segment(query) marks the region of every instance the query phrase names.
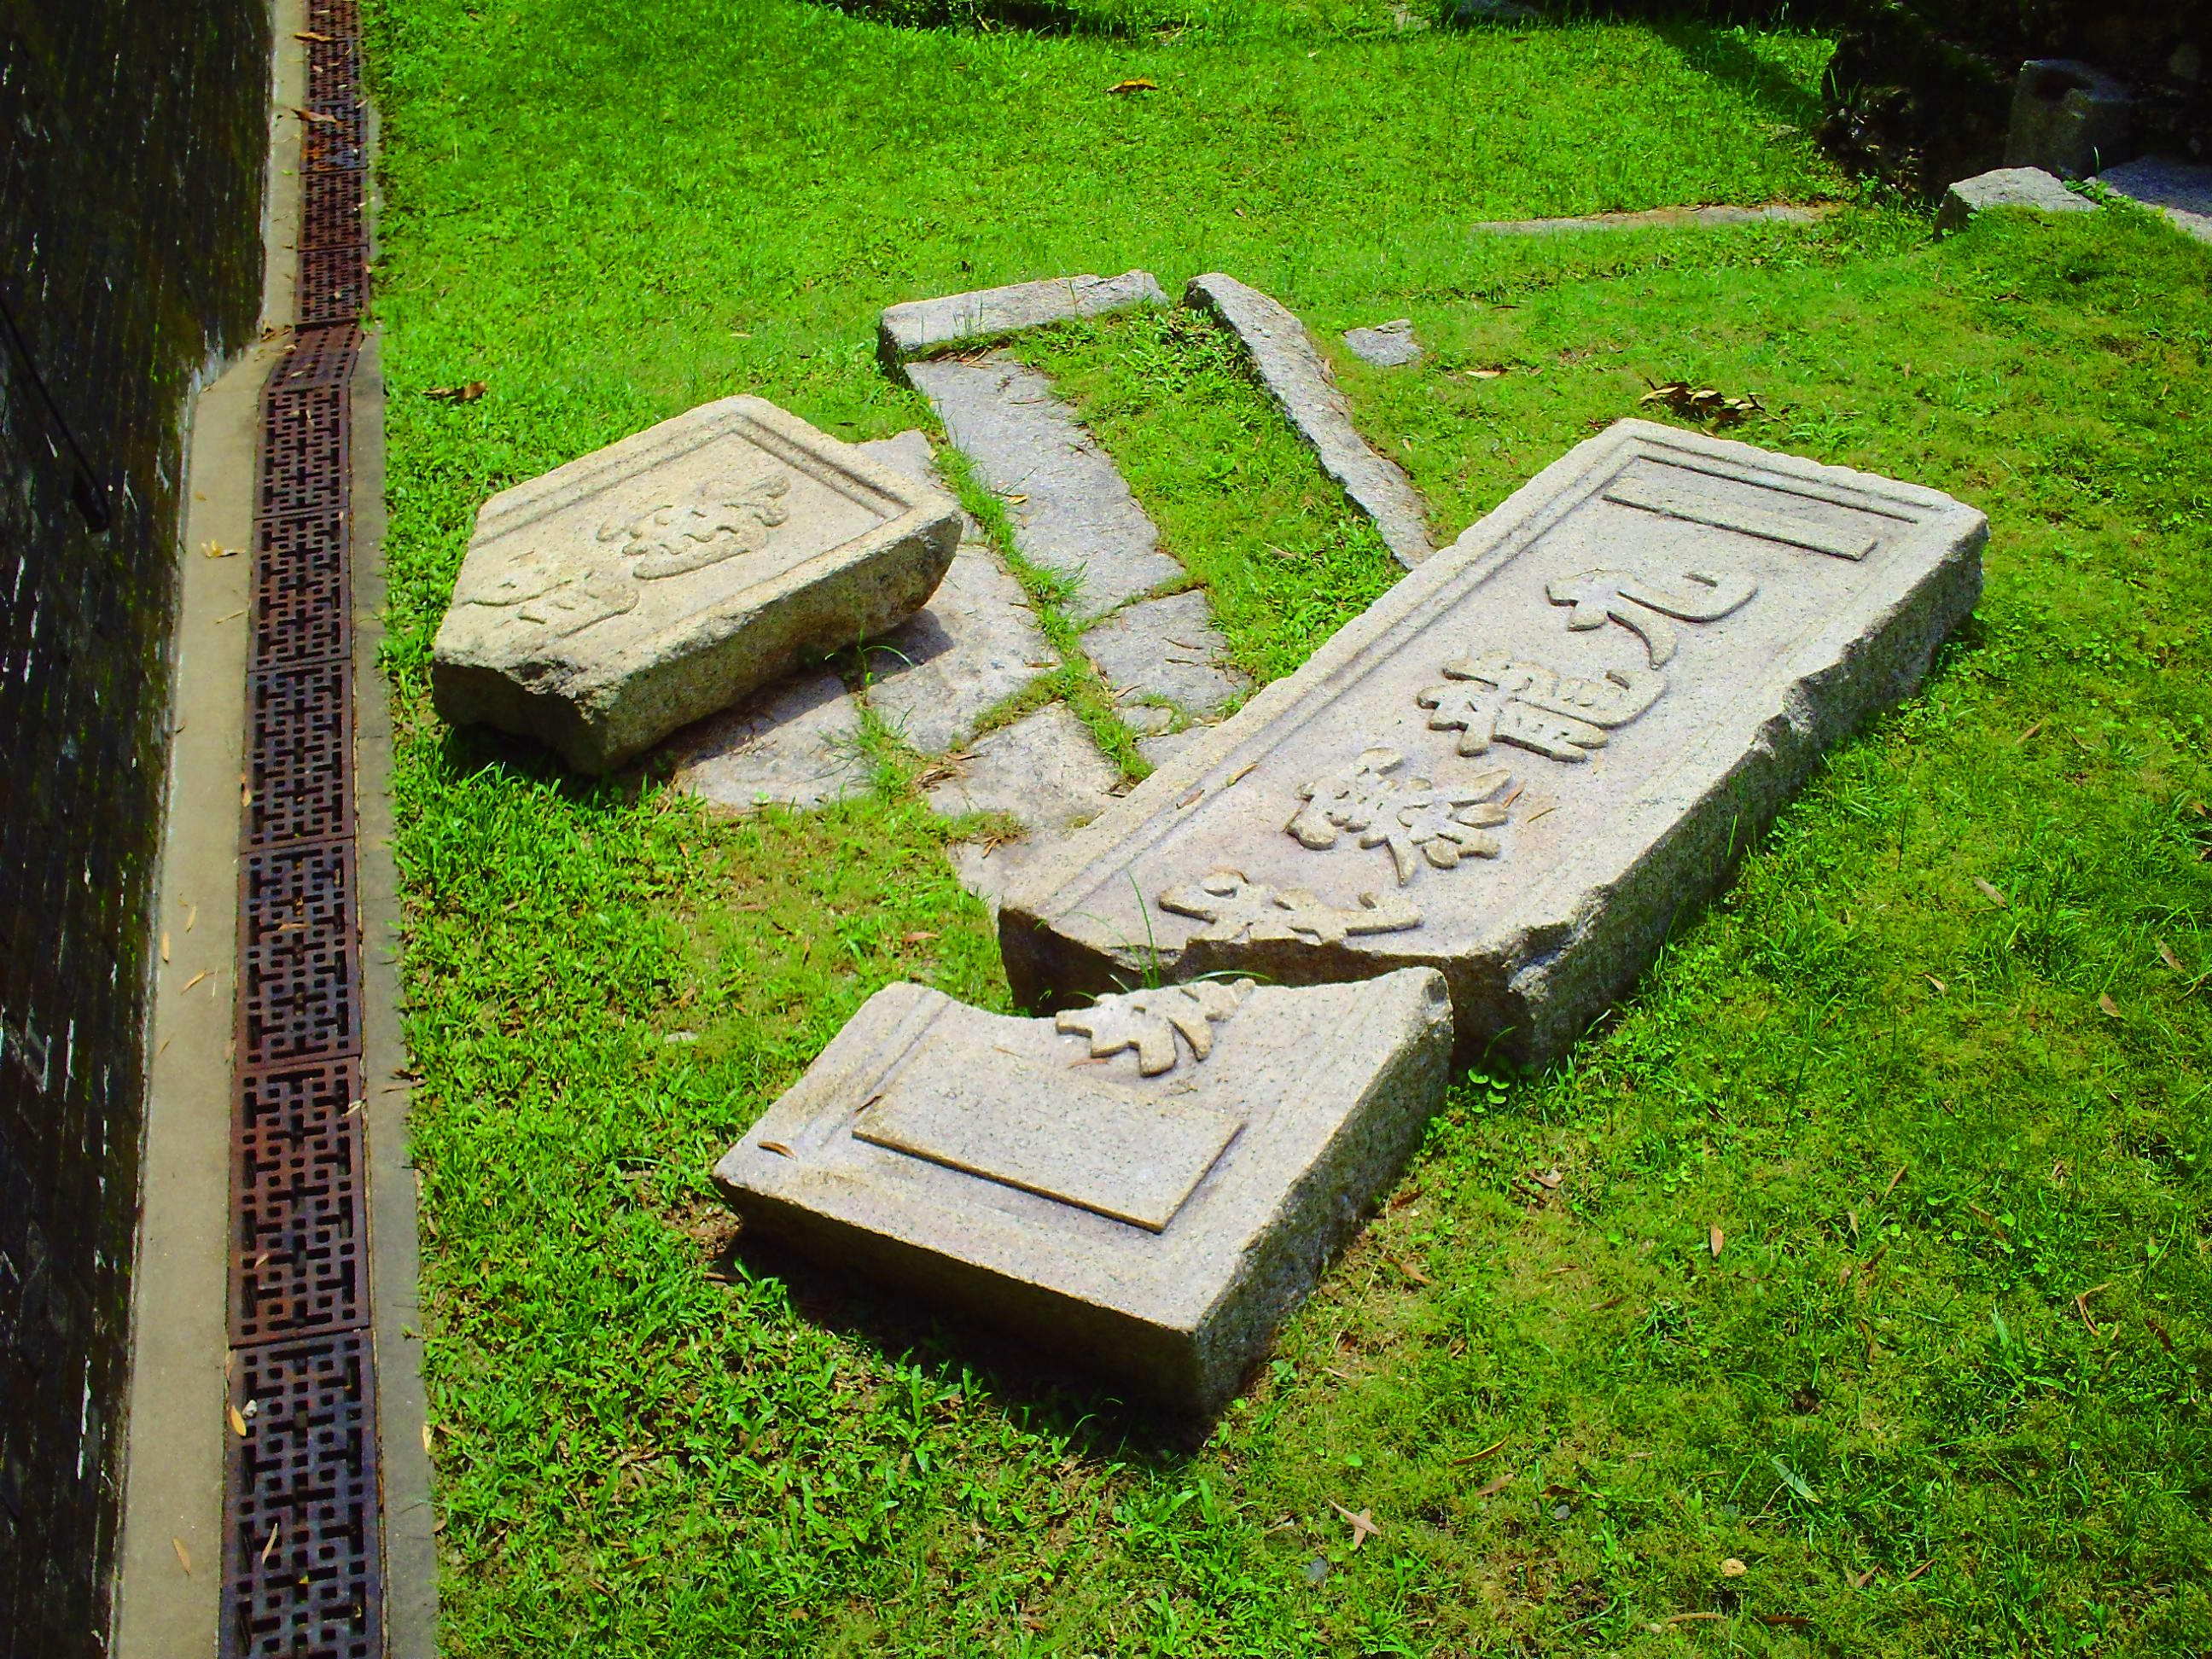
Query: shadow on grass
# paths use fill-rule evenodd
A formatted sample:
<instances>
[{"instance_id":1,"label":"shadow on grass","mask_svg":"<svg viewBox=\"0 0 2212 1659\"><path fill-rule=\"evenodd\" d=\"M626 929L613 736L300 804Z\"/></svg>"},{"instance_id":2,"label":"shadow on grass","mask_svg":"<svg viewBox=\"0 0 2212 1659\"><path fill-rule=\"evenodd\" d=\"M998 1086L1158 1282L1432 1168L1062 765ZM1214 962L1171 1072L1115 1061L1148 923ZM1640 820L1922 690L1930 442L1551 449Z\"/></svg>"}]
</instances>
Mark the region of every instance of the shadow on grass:
<instances>
[{"instance_id":1,"label":"shadow on grass","mask_svg":"<svg viewBox=\"0 0 2212 1659\"><path fill-rule=\"evenodd\" d=\"M1092 1461L1140 1463L1154 1474L1180 1468L1201 1448L1214 1424L1173 1416L1121 1398L1082 1375L1053 1364L1040 1350L975 1322L923 1312L919 1299L877 1285L849 1271L823 1267L775 1242L740 1232L715 1260L714 1269L732 1278L773 1279L783 1284L794 1313L810 1322L874 1348L886 1362L917 1363L971 1379L981 1398L1028 1433L1063 1437L1079 1455Z\"/></svg>"},{"instance_id":2,"label":"shadow on grass","mask_svg":"<svg viewBox=\"0 0 2212 1659\"><path fill-rule=\"evenodd\" d=\"M1741 91L1765 114L1810 134L1827 113L1816 95L1774 64L1759 56L1737 33L1686 19L1671 19L1656 23L1654 32L1682 56L1688 66Z\"/></svg>"}]
</instances>

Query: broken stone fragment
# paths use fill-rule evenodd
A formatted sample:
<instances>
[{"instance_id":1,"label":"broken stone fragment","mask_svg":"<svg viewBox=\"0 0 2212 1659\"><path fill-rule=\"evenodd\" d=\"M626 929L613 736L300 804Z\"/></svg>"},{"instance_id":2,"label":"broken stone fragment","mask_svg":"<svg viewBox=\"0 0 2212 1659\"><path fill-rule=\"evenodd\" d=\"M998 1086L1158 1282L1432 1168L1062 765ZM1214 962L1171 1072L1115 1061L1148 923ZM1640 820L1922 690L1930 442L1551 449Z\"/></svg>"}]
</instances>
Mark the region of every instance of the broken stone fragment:
<instances>
[{"instance_id":1,"label":"broken stone fragment","mask_svg":"<svg viewBox=\"0 0 2212 1659\"><path fill-rule=\"evenodd\" d=\"M738 396L701 407L494 496L483 508L434 648L432 686L436 708L449 723L483 723L547 742L580 772L605 773L683 726L726 708L798 665L893 628L925 604L946 571L958 536L959 513L951 501L758 398Z\"/></svg>"},{"instance_id":2,"label":"broken stone fragment","mask_svg":"<svg viewBox=\"0 0 2212 1659\"><path fill-rule=\"evenodd\" d=\"M2096 211L2096 203L2070 191L2054 175L2038 167L2019 167L1996 170L1957 181L1948 187L1938 216L1938 229L1953 231L1965 226L1975 214L1989 209L2014 208L2044 213L2075 213Z\"/></svg>"},{"instance_id":3,"label":"broken stone fragment","mask_svg":"<svg viewBox=\"0 0 2212 1659\"><path fill-rule=\"evenodd\" d=\"M1057 1361L1090 1367L1177 1413L1209 1416L1229 1398L1413 1151L1441 1099L1451 1045L1449 1003L1440 975L1415 969L1358 984L1299 989L1208 981L1115 994L1051 1021L988 1014L914 984L895 984L875 994L794 1085L715 1167L717 1186L748 1225L825 1261L854 1267L1013 1332Z\"/></svg>"},{"instance_id":4,"label":"broken stone fragment","mask_svg":"<svg viewBox=\"0 0 2212 1659\"><path fill-rule=\"evenodd\" d=\"M1352 422L1350 407L1310 335L1295 314L1267 295L1226 275L1213 273L1193 278L1185 289L1184 305L1207 312L1237 337L1267 393L1352 503L1371 520L1395 556L1409 568L1420 564L1432 551L1422 498L1401 470L1368 445Z\"/></svg>"},{"instance_id":5,"label":"broken stone fragment","mask_svg":"<svg viewBox=\"0 0 2212 1659\"><path fill-rule=\"evenodd\" d=\"M1042 280L902 303L886 308L879 319L879 357L892 374L904 379L906 360L946 345L1150 305L1165 305L1166 296L1152 274L1134 269L1112 278L1085 275Z\"/></svg>"},{"instance_id":6,"label":"broken stone fragment","mask_svg":"<svg viewBox=\"0 0 2212 1659\"><path fill-rule=\"evenodd\" d=\"M1347 347L1358 357L1373 365L1384 368L1400 367L1419 360L1423 349L1414 337L1411 319L1399 319L1367 327L1353 328L1343 336Z\"/></svg>"},{"instance_id":7,"label":"broken stone fragment","mask_svg":"<svg viewBox=\"0 0 2212 1659\"><path fill-rule=\"evenodd\" d=\"M1440 968L1450 983L1462 1059L1488 1051L1540 1063L1555 1058L1639 975L1673 927L1712 892L1827 749L1917 685L1941 641L1969 613L1979 592L1983 515L1937 492L1668 427L1630 420L1576 448L1345 627L1303 667L1194 740L1095 822L1017 875L1000 912L1001 951L1018 1001L1051 1011L1150 973L1172 981L1226 974L1292 985L1353 980L1419 964Z\"/></svg>"}]
</instances>

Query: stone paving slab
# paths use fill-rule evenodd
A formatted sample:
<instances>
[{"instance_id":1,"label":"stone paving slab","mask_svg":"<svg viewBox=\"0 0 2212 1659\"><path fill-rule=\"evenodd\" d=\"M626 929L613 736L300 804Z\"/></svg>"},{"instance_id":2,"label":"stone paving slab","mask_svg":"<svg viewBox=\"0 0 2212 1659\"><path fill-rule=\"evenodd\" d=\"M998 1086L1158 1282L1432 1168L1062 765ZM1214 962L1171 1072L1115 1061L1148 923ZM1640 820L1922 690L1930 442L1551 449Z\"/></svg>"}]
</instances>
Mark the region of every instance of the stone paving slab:
<instances>
[{"instance_id":1,"label":"stone paving slab","mask_svg":"<svg viewBox=\"0 0 2212 1659\"><path fill-rule=\"evenodd\" d=\"M1680 918L1712 892L1826 749L1917 684L1942 640L1971 610L1979 592L1983 515L1935 491L1632 420L1579 446L1339 632L1299 672L1264 690L1018 880L1000 910L1001 952L1018 1000L1055 1009L1148 970L1174 980L1225 970L1291 984L1360 978L1410 964L1438 966L1452 985L1462 1054L1553 1060L1633 981Z\"/></svg>"},{"instance_id":2,"label":"stone paving slab","mask_svg":"<svg viewBox=\"0 0 2212 1659\"><path fill-rule=\"evenodd\" d=\"M1123 780L1118 769L1099 750L1087 726L1063 703L1054 702L983 736L966 755L952 759L951 774L923 791L929 805L950 817L979 811L1004 814L1022 823L1026 834L1016 842L969 842L953 848L952 863L964 885L993 905L1028 863L1061 846L1074 831L1112 805Z\"/></svg>"},{"instance_id":3,"label":"stone paving slab","mask_svg":"<svg viewBox=\"0 0 2212 1659\"><path fill-rule=\"evenodd\" d=\"M906 360L944 346L1033 327L1090 318L1146 305L1166 305L1166 297L1155 278L1139 269L1111 278L1086 275L1049 279L903 303L886 308L879 320L879 356L894 374L904 375Z\"/></svg>"},{"instance_id":4,"label":"stone paving slab","mask_svg":"<svg viewBox=\"0 0 2212 1659\"><path fill-rule=\"evenodd\" d=\"M2074 213L2095 211L2097 204L2070 191L2053 174L2035 167L2017 167L1994 170L1955 182L1948 188L1938 217L1939 229L1954 230L1965 226L1975 213L1989 209L2014 208L2045 213Z\"/></svg>"},{"instance_id":5,"label":"stone paving slab","mask_svg":"<svg viewBox=\"0 0 2212 1659\"><path fill-rule=\"evenodd\" d=\"M1206 594L1193 590L1123 607L1082 635L1082 646L1119 699L1130 703L1145 697L1164 697L1187 714L1202 718L1216 713L1249 688L1246 677L1226 665L1228 644L1214 627Z\"/></svg>"},{"instance_id":6,"label":"stone paving slab","mask_svg":"<svg viewBox=\"0 0 2212 1659\"><path fill-rule=\"evenodd\" d=\"M924 1299L1004 1326L1059 1363L1089 1366L1175 1413L1208 1417L1227 1401L1413 1151L1441 1099L1451 1045L1449 999L1435 972L1409 969L1358 985L1302 989L1210 982L1121 994L1053 1020L994 1016L915 984L892 984L871 999L802 1078L716 1165L715 1182L747 1225L833 1264L860 1268Z\"/></svg>"},{"instance_id":7,"label":"stone paving slab","mask_svg":"<svg viewBox=\"0 0 2212 1659\"><path fill-rule=\"evenodd\" d=\"M1398 319L1368 327L1358 327L1347 331L1343 337L1348 349L1364 361L1380 368L1401 367L1419 361L1424 351L1414 336L1411 319Z\"/></svg>"},{"instance_id":8,"label":"stone paving slab","mask_svg":"<svg viewBox=\"0 0 2212 1659\"><path fill-rule=\"evenodd\" d=\"M1089 621L1165 582L1183 578L1182 566L1159 549L1158 532L1112 462L1042 374L1002 352L975 360L938 359L908 365L914 384L928 399L981 481L1004 498L1019 555L1035 566L1077 580L1079 589L1066 609L1079 621Z\"/></svg>"},{"instance_id":9,"label":"stone paving slab","mask_svg":"<svg viewBox=\"0 0 2212 1659\"><path fill-rule=\"evenodd\" d=\"M484 504L434 645L431 688L441 715L452 723L481 722L546 741L574 768L592 774L612 769L684 725L728 707L799 665L894 626L923 605L945 574L956 546L958 514L952 501L757 398L734 397L701 407L495 495Z\"/></svg>"},{"instance_id":10,"label":"stone paving slab","mask_svg":"<svg viewBox=\"0 0 2212 1659\"><path fill-rule=\"evenodd\" d=\"M1759 223L1814 223L1835 210L1833 204L1772 204L1755 206L1711 205L1597 213L1587 216L1516 221L1478 222L1469 227L1474 234L1503 235L1549 235L1588 231L1632 230L1651 228L1720 228Z\"/></svg>"},{"instance_id":11,"label":"stone paving slab","mask_svg":"<svg viewBox=\"0 0 2212 1659\"><path fill-rule=\"evenodd\" d=\"M738 708L696 723L672 738L666 750L675 763L674 784L712 805L740 813L771 804L811 808L858 794L867 787L867 769L859 752L861 708L838 674L828 666L817 666L756 694Z\"/></svg>"},{"instance_id":12,"label":"stone paving slab","mask_svg":"<svg viewBox=\"0 0 2212 1659\"><path fill-rule=\"evenodd\" d=\"M1302 322L1279 302L1231 276L1214 272L1192 279L1185 290L1184 304L1209 313L1237 336L1266 389L1304 442L1316 453L1323 469L1358 509L1372 520L1395 557L1409 569L1425 561L1433 550L1426 527L1425 502L1401 470L1368 445L1352 422L1350 408L1322 356Z\"/></svg>"},{"instance_id":13,"label":"stone paving slab","mask_svg":"<svg viewBox=\"0 0 2212 1659\"><path fill-rule=\"evenodd\" d=\"M2202 241L2212 242L2212 166L2185 162L2172 157L2149 156L2102 172L2095 180L2122 196L2162 214L2184 232Z\"/></svg>"},{"instance_id":14,"label":"stone paving slab","mask_svg":"<svg viewBox=\"0 0 2212 1659\"><path fill-rule=\"evenodd\" d=\"M1018 582L1006 571L974 521L963 514L961 539L949 570L927 605L900 627L866 648L866 701L902 739L925 755L944 751L967 738L981 715L1060 663ZM920 431L910 431L857 448L926 483L941 488L927 440Z\"/></svg>"}]
</instances>

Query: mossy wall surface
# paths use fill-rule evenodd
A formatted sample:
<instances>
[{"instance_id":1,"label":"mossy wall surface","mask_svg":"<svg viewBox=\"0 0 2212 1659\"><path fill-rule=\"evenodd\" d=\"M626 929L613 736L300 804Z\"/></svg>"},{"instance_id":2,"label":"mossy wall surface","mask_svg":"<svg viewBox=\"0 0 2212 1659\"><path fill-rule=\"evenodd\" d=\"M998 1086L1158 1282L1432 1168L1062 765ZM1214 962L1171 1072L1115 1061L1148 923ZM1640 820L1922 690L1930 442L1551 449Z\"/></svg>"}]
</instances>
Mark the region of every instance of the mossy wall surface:
<instances>
[{"instance_id":1,"label":"mossy wall surface","mask_svg":"<svg viewBox=\"0 0 2212 1659\"><path fill-rule=\"evenodd\" d=\"M168 744L169 638L175 610L186 401L201 367L246 340L258 313L271 21L256 0L0 0L0 1654L64 1659L106 1650L118 1516L122 1417L143 1127L152 892Z\"/></svg>"}]
</instances>

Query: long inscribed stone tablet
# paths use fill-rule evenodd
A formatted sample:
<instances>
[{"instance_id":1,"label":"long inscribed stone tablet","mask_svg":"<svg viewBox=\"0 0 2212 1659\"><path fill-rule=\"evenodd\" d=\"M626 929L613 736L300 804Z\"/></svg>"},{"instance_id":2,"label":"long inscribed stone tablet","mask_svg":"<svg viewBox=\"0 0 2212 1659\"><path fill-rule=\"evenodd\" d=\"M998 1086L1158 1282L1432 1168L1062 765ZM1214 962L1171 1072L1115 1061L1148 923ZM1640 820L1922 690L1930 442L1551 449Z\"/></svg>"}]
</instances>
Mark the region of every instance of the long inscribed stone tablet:
<instances>
[{"instance_id":1,"label":"long inscribed stone tablet","mask_svg":"<svg viewBox=\"0 0 2212 1659\"><path fill-rule=\"evenodd\" d=\"M455 723L479 721L548 742L580 771L607 771L684 724L720 711L809 658L847 648L902 621L927 601L950 565L959 529L958 510L950 499L759 398L738 396L700 407L490 498L483 508L434 650L433 694L441 716Z\"/></svg>"},{"instance_id":2,"label":"long inscribed stone tablet","mask_svg":"<svg viewBox=\"0 0 2212 1659\"><path fill-rule=\"evenodd\" d=\"M1397 586L1290 678L1268 688L1015 884L1000 910L1001 949L1016 994L1030 1007L1054 1008L1154 968L1170 980L1225 970L1297 985L1357 979L1414 964L1437 967L1450 982L1462 1060L1488 1049L1539 1062L1558 1055L1645 967L1679 916L1709 896L1826 748L1915 687L1940 642L1976 603L1986 522L1979 513L1934 491L1632 420L1574 450Z\"/></svg>"},{"instance_id":3,"label":"long inscribed stone tablet","mask_svg":"<svg viewBox=\"0 0 2212 1659\"><path fill-rule=\"evenodd\" d=\"M1297 989L1211 981L1118 994L1050 1021L991 1015L916 985L894 984L871 999L798 1083L716 1166L717 1184L751 1227L1010 1328L1060 1360L1085 1364L1173 1410L1204 1415L1232 1393L1276 1328L1415 1146L1442 1094L1451 1043L1448 994L1438 975L1420 970L1356 986Z\"/></svg>"}]
</instances>

